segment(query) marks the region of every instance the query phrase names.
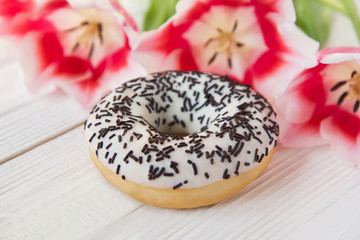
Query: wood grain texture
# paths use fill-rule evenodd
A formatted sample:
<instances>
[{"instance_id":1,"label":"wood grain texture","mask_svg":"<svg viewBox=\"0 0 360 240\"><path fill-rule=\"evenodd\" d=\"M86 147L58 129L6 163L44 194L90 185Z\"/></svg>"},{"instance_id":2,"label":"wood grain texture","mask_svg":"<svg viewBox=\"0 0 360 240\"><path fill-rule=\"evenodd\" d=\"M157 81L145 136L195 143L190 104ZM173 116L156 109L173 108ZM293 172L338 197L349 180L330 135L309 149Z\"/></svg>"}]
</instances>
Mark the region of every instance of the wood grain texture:
<instances>
[{"instance_id":1,"label":"wood grain texture","mask_svg":"<svg viewBox=\"0 0 360 240\"><path fill-rule=\"evenodd\" d=\"M106 228L108 223L128 214L141 205L116 190L108 184L94 167L88 156L87 147L82 128L80 127L38 147L0 166L0 239L38 239L42 237L48 239L82 239L84 235L89 234L99 228Z\"/></svg>"},{"instance_id":2,"label":"wood grain texture","mask_svg":"<svg viewBox=\"0 0 360 240\"><path fill-rule=\"evenodd\" d=\"M0 166L0 239L96 239L272 239L340 239L344 236L348 239L360 237L360 231L356 228L359 222L360 210L358 203L360 199L360 177L359 170L347 165L332 155L327 147L303 150L293 149L279 149L275 154L273 161L263 175L243 191L231 198L214 206L189 210L180 210L162 209L141 204L122 193L105 180L92 164L89 158L82 128L79 127L46 143Z\"/></svg>"},{"instance_id":3,"label":"wood grain texture","mask_svg":"<svg viewBox=\"0 0 360 240\"><path fill-rule=\"evenodd\" d=\"M0 154L0 164L50 139L71 129L85 121L88 111L84 110L78 103L67 97L56 94L44 94L35 95L30 93L26 88L24 84L24 77L20 67L15 61L9 63L0 65Z\"/></svg>"},{"instance_id":4,"label":"wood grain texture","mask_svg":"<svg viewBox=\"0 0 360 240\"><path fill-rule=\"evenodd\" d=\"M0 116L0 150L1 154L0 159L0 164L10 159L15 156L20 154L62 133L67 131L77 125L82 124L85 120L88 114L85 110L71 99L58 96L43 96L42 98L32 101L21 107L18 107Z\"/></svg>"},{"instance_id":5,"label":"wood grain texture","mask_svg":"<svg viewBox=\"0 0 360 240\"><path fill-rule=\"evenodd\" d=\"M145 238L156 239L254 239L341 239L344 234L350 239L359 237L359 231L351 233L345 224L359 222L360 207L356 203L359 196L360 175L358 169L346 165L332 155L327 147L309 150L283 149L277 152L268 170L257 180L246 189L232 198L212 207L188 211L183 211L156 209L146 206L139 209L132 214L114 223L112 228L97 235L94 239L111 239L121 232L125 232L121 227L125 225L135 226L127 229L124 238L141 239ZM334 214L334 206L345 206L346 211L338 211ZM155 230L152 226L158 226ZM343 196L348 196L344 200Z\"/></svg>"},{"instance_id":6,"label":"wood grain texture","mask_svg":"<svg viewBox=\"0 0 360 240\"><path fill-rule=\"evenodd\" d=\"M263 175L241 192L227 200L211 207L187 210L162 209L141 204L122 193L105 180L92 164L88 156L86 141L83 135L82 127L75 127L86 118L87 112L82 110L78 104L69 99L55 96L31 95L24 86L21 72L16 64L1 61L7 66L0 68L0 162L8 161L0 166L0 239L170 239L350 239L360 239L360 173L358 169L347 165L332 155L328 147L301 150L297 149L278 149L273 161ZM146 6L142 0L122 0L125 6L134 15L137 22L141 24ZM336 34L335 30L329 42L335 46L344 39L342 34ZM341 22L341 32L348 33ZM350 45L359 44L351 40Z\"/></svg>"}]
</instances>

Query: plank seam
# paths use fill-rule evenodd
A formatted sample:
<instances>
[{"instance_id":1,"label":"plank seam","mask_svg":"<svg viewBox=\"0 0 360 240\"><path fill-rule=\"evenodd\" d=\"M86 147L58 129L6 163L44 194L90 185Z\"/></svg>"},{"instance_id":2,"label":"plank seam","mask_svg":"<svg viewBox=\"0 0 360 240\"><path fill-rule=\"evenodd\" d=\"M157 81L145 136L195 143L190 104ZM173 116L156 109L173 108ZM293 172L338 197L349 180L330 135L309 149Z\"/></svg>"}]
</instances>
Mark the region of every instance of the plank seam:
<instances>
[{"instance_id":1,"label":"plank seam","mask_svg":"<svg viewBox=\"0 0 360 240\"><path fill-rule=\"evenodd\" d=\"M71 131L84 124L84 120L81 120L81 122L77 123L73 126L70 128L66 129L63 131L57 134L39 142L32 145L24 149L19 152L16 152L7 157L0 162L0 166L5 163L17 157L34 149L39 146L48 142L54 139Z\"/></svg>"}]
</instances>

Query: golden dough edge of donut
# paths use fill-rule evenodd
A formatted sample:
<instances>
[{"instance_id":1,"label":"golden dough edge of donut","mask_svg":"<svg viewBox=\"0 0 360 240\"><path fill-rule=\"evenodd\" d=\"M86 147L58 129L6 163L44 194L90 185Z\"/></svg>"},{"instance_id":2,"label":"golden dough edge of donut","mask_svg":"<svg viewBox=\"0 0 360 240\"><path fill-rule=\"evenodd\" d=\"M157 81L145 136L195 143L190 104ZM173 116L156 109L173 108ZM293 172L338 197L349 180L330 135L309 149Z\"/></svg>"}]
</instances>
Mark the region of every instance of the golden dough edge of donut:
<instances>
[{"instance_id":1,"label":"golden dough edge of donut","mask_svg":"<svg viewBox=\"0 0 360 240\"><path fill-rule=\"evenodd\" d=\"M265 158L256 166L249 170L237 176L225 180L221 180L205 186L204 187L188 189L159 189L145 186L125 180L105 166L89 148L89 151L91 160L99 170L102 175L112 184L133 198L146 204L164 208L175 208L179 209L188 208L196 208L211 205L219 202L237 193L248 185L261 175L271 161L275 148L273 148Z\"/></svg>"}]
</instances>

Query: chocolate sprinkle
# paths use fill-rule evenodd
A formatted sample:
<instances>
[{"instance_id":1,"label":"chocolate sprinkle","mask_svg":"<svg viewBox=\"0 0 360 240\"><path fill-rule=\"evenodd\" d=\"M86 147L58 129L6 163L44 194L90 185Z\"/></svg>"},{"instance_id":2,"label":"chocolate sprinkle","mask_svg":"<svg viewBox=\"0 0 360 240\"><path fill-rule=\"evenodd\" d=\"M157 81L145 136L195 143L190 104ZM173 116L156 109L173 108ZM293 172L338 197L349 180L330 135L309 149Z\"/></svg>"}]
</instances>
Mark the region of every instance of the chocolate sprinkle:
<instances>
[{"instance_id":1,"label":"chocolate sprinkle","mask_svg":"<svg viewBox=\"0 0 360 240\"><path fill-rule=\"evenodd\" d=\"M173 190L174 190L182 186L184 184L181 183L176 184L174 187L173 185Z\"/></svg>"}]
</instances>

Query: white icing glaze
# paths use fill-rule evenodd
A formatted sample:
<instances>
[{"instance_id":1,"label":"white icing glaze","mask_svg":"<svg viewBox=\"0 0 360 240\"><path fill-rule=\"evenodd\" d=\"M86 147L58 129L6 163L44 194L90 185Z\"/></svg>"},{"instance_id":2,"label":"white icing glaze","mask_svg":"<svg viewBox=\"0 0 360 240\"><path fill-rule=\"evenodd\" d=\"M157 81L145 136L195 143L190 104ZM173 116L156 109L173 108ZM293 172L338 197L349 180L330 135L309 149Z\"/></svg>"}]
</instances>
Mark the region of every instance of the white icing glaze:
<instances>
[{"instance_id":1,"label":"white icing glaze","mask_svg":"<svg viewBox=\"0 0 360 240\"><path fill-rule=\"evenodd\" d=\"M100 161L111 170L132 182L145 186L163 189L179 188L184 189L201 187L208 184L237 175L254 167L277 144L278 126L275 120L276 115L269 103L259 94L251 90L249 86L236 83L225 77L195 72L187 72L169 71L162 73L156 73L144 78L136 79L128 82L113 91L102 99L100 103L94 108L85 124L85 133L91 149L96 153ZM187 134L183 137L173 134Z\"/></svg>"}]
</instances>

